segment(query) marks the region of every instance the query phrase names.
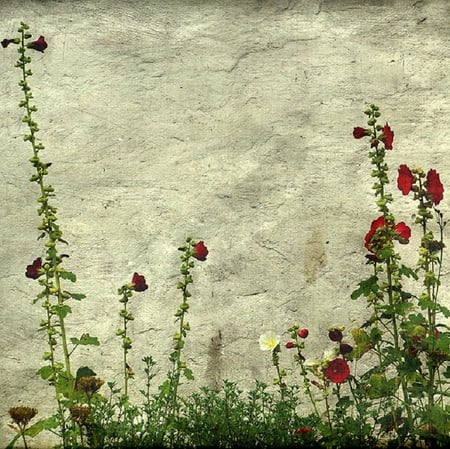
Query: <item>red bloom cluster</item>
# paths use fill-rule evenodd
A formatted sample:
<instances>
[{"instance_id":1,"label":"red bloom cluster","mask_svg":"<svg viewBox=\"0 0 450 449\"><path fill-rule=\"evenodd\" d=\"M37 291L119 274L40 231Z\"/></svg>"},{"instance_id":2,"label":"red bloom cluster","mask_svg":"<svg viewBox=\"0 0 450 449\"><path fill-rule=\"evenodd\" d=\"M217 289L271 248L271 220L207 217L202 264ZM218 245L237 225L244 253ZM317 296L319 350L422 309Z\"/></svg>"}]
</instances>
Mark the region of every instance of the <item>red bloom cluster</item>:
<instances>
[{"instance_id":1,"label":"red bloom cluster","mask_svg":"<svg viewBox=\"0 0 450 449\"><path fill-rule=\"evenodd\" d=\"M382 215L372 222L371 227L369 231L365 237L365 245L366 249L374 253L376 252L376 247L377 241L376 234L379 229L386 226L385 218ZM395 231L398 236L399 242L404 244L408 243L409 239L411 236L411 230L403 221L395 225ZM392 225L388 224L388 226L394 226Z\"/></svg>"},{"instance_id":2,"label":"red bloom cluster","mask_svg":"<svg viewBox=\"0 0 450 449\"><path fill-rule=\"evenodd\" d=\"M27 266L26 269L25 276L32 279L36 279L43 274L41 270L42 270L42 260L39 256L39 258L35 259L32 264Z\"/></svg>"},{"instance_id":3,"label":"red bloom cluster","mask_svg":"<svg viewBox=\"0 0 450 449\"><path fill-rule=\"evenodd\" d=\"M196 259L201 261L205 261L207 256L209 252L203 241L199 241L193 248L195 252L193 256Z\"/></svg>"},{"instance_id":4,"label":"red bloom cluster","mask_svg":"<svg viewBox=\"0 0 450 449\"><path fill-rule=\"evenodd\" d=\"M393 147L394 133L387 122L382 129L381 139L383 142L386 150L392 150ZM372 134L370 129L365 128L361 127L354 127L353 132L353 137L356 139L360 139L364 137L369 136ZM371 147L377 147L380 140L376 139L372 141Z\"/></svg>"},{"instance_id":5,"label":"red bloom cluster","mask_svg":"<svg viewBox=\"0 0 450 449\"><path fill-rule=\"evenodd\" d=\"M426 181L424 184L426 190L431 197L433 204L438 205L443 198L444 188L440 180L439 175L435 169L430 169L427 174ZM397 187L402 191L403 195L409 194L412 189L415 179L414 175L407 165L403 164L398 167Z\"/></svg>"},{"instance_id":6,"label":"red bloom cluster","mask_svg":"<svg viewBox=\"0 0 450 449\"><path fill-rule=\"evenodd\" d=\"M145 277L142 275L140 275L136 272L135 272L132 279L131 283L133 286L134 291L138 292L142 292L148 289L148 285L146 283Z\"/></svg>"},{"instance_id":7,"label":"red bloom cluster","mask_svg":"<svg viewBox=\"0 0 450 449\"><path fill-rule=\"evenodd\" d=\"M323 373L325 377L333 383L339 384L345 382L350 375L350 369L347 361L341 358L337 358L329 362Z\"/></svg>"},{"instance_id":8,"label":"red bloom cluster","mask_svg":"<svg viewBox=\"0 0 450 449\"><path fill-rule=\"evenodd\" d=\"M34 41L27 44L27 48L29 48L40 52L44 52L44 51L48 46L47 42L45 40L44 36L41 35L38 39ZM17 44L21 43L19 39L10 39L6 38L1 41L1 44L3 48L7 48L9 44L13 43Z\"/></svg>"}]
</instances>

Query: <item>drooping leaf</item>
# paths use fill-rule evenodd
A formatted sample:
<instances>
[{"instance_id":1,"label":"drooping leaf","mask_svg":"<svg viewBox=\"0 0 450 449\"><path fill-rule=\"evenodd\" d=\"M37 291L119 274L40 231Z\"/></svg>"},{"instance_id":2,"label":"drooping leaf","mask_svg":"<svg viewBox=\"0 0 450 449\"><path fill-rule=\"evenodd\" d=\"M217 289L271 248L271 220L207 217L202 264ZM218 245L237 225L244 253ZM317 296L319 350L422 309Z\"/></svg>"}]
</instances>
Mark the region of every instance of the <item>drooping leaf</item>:
<instances>
[{"instance_id":1,"label":"drooping leaf","mask_svg":"<svg viewBox=\"0 0 450 449\"><path fill-rule=\"evenodd\" d=\"M81 367L77 370L76 377L77 380L81 378L81 377L96 376L96 373L88 367L86 365L85 367Z\"/></svg>"},{"instance_id":2,"label":"drooping leaf","mask_svg":"<svg viewBox=\"0 0 450 449\"><path fill-rule=\"evenodd\" d=\"M100 344L97 337L91 336L88 334L83 334L80 339L73 337L71 339L72 344L77 345L88 345L99 346Z\"/></svg>"},{"instance_id":3,"label":"drooping leaf","mask_svg":"<svg viewBox=\"0 0 450 449\"><path fill-rule=\"evenodd\" d=\"M358 284L359 286L356 290L351 293L351 299L355 300L356 299L357 299L362 295L366 297L370 295L372 293L376 293L379 289L378 283L378 278L375 274L367 279L362 281Z\"/></svg>"}]
</instances>

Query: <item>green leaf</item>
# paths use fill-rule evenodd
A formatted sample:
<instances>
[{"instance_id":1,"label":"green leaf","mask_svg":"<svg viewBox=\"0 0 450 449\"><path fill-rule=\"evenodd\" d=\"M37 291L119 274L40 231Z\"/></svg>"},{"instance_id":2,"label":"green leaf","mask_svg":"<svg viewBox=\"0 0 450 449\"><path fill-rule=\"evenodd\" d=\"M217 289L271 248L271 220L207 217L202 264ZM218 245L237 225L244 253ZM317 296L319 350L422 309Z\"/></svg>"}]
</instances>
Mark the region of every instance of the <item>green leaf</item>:
<instances>
[{"instance_id":1,"label":"green leaf","mask_svg":"<svg viewBox=\"0 0 450 449\"><path fill-rule=\"evenodd\" d=\"M37 372L41 377L42 379L46 380L51 379L49 378L53 376L53 370L52 366L43 366L45 367L41 367Z\"/></svg>"},{"instance_id":2,"label":"green leaf","mask_svg":"<svg viewBox=\"0 0 450 449\"><path fill-rule=\"evenodd\" d=\"M97 337L90 336L89 334L83 334L80 339L79 339L75 337L71 338L71 340L72 344L77 345L88 345L99 346L100 344Z\"/></svg>"},{"instance_id":3,"label":"green leaf","mask_svg":"<svg viewBox=\"0 0 450 449\"><path fill-rule=\"evenodd\" d=\"M412 279L418 280L418 276L415 270L405 266L406 265L401 265L400 269L399 270L400 274L401 274L409 278L414 278Z\"/></svg>"},{"instance_id":4,"label":"green leaf","mask_svg":"<svg viewBox=\"0 0 450 449\"><path fill-rule=\"evenodd\" d=\"M70 306L61 304L59 304L52 306L51 309L53 313L57 314L60 319L64 319L68 314L72 312L72 310Z\"/></svg>"},{"instance_id":5,"label":"green leaf","mask_svg":"<svg viewBox=\"0 0 450 449\"><path fill-rule=\"evenodd\" d=\"M74 300L78 300L78 301L86 298L86 295L79 293L70 293L70 297L74 299Z\"/></svg>"},{"instance_id":6,"label":"green leaf","mask_svg":"<svg viewBox=\"0 0 450 449\"><path fill-rule=\"evenodd\" d=\"M34 437L44 430L51 430L59 427L60 423L57 417L55 416L50 416L52 417L44 418L42 419L37 422L31 426L25 431L25 435L29 436Z\"/></svg>"},{"instance_id":7,"label":"green leaf","mask_svg":"<svg viewBox=\"0 0 450 449\"><path fill-rule=\"evenodd\" d=\"M188 368L185 368L183 371L183 373L186 379L189 380L194 380L194 376L192 370Z\"/></svg>"},{"instance_id":8,"label":"green leaf","mask_svg":"<svg viewBox=\"0 0 450 449\"><path fill-rule=\"evenodd\" d=\"M76 282L76 276L74 273L70 272L64 270L60 272L60 277L63 279L69 280L72 282Z\"/></svg>"},{"instance_id":9,"label":"green leaf","mask_svg":"<svg viewBox=\"0 0 450 449\"><path fill-rule=\"evenodd\" d=\"M85 367L81 367L77 370L76 377L77 380L82 377L95 376L96 376L96 373L88 367L86 365Z\"/></svg>"},{"instance_id":10,"label":"green leaf","mask_svg":"<svg viewBox=\"0 0 450 449\"><path fill-rule=\"evenodd\" d=\"M375 274L369 278L365 280L361 281L358 285L360 286L356 290L351 293L351 299L355 300L356 299L363 295L367 297L372 293L376 293L379 289L378 283L378 278Z\"/></svg>"}]
</instances>

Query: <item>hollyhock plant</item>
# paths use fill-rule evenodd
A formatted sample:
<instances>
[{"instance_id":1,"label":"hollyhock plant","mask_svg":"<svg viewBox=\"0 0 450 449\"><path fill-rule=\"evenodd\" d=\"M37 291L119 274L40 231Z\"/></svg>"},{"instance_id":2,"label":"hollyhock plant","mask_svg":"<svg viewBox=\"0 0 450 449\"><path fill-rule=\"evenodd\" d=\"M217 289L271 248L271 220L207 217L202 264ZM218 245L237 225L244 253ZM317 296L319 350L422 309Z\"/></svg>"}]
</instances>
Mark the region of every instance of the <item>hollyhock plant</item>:
<instances>
[{"instance_id":1,"label":"hollyhock plant","mask_svg":"<svg viewBox=\"0 0 450 449\"><path fill-rule=\"evenodd\" d=\"M36 279L42 275L43 274L42 269L42 258L38 257L40 258L35 259L32 264L27 266L26 269L25 276L32 279Z\"/></svg>"},{"instance_id":2,"label":"hollyhock plant","mask_svg":"<svg viewBox=\"0 0 450 449\"><path fill-rule=\"evenodd\" d=\"M425 185L427 192L431 195L433 204L438 205L443 198L444 188L440 180L439 175L435 169L430 169L427 174Z\"/></svg>"},{"instance_id":3,"label":"hollyhock plant","mask_svg":"<svg viewBox=\"0 0 450 449\"><path fill-rule=\"evenodd\" d=\"M412 189L415 180L414 176L412 172L406 164L401 164L398 169L397 185L399 189L403 195L408 195Z\"/></svg>"},{"instance_id":4,"label":"hollyhock plant","mask_svg":"<svg viewBox=\"0 0 450 449\"><path fill-rule=\"evenodd\" d=\"M350 374L350 369L347 361L341 358L337 358L330 361L326 367L323 372L325 377L331 382L336 384L340 384L344 382L349 378Z\"/></svg>"},{"instance_id":5,"label":"hollyhock plant","mask_svg":"<svg viewBox=\"0 0 450 449\"><path fill-rule=\"evenodd\" d=\"M136 271L133 275L131 283L133 286L134 291L138 292L142 292L148 289L148 284L147 286L145 278L143 275L139 275Z\"/></svg>"}]
</instances>

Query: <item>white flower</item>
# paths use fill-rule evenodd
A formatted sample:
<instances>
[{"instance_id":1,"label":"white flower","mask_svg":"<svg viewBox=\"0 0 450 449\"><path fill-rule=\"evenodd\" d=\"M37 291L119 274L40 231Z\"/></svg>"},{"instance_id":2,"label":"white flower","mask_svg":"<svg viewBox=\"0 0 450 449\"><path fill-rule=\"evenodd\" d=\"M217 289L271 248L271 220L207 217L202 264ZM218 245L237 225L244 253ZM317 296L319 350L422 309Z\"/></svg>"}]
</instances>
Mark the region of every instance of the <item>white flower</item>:
<instances>
[{"instance_id":1,"label":"white flower","mask_svg":"<svg viewBox=\"0 0 450 449\"><path fill-rule=\"evenodd\" d=\"M261 350L266 351L272 351L279 345L280 341L280 336L278 335L273 331L268 331L268 332L260 336L259 341L259 345Z\"/></svg>"},{"instance_id":2,"label":"white flower","mask_svg":"<svg viewBox=\"0 0 450 449\"><path fill-rule=\"evenodd\" d=\"M322 357L322 363L326 364L337 357L337 350L334 346L333 348L329 348L324 350Z\"/></svg>"}]
</instances>

